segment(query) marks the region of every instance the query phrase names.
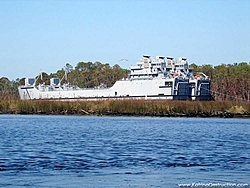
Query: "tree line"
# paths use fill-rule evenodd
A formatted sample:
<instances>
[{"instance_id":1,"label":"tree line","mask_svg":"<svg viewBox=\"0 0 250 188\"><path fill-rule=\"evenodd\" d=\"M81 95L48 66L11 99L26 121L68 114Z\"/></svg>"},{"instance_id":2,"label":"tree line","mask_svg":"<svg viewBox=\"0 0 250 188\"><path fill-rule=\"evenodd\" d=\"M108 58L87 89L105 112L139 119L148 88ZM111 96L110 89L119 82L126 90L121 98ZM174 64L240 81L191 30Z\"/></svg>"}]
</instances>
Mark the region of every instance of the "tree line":
<instances>
[{"instance_id":1,"label":"tree line","mask_svg":"<svg viewBox=\"0 0 250 188\"><path fill-rule=\"evenodd\" d=\"M240 63L228 64L224 64L216 66L208 65L204 65L200 66L195 64L191 64L190 66L195 74L201 72L205 73L212 81L211 93L215 100L222 101L250 101L250 63L242 62ZM48 74L43 72L41 75L37 75L36 80L37 84L42 83L49 84L51 78L57 77L61 79L61 84L65 83L69 83L72 85L76 85L82 88L92 88L101 86L107 87L111 87L116 81L127 77L129 70L121 68L119 65L110 66L109 64L103 64L100 62L80 62L74 67L67 63L65 67L55 73ZM20 85L24 85L24 78L19 78L15 80L11 81L7 77L2 77L0 80L0 99L13 98L19 98L17 88Z\"/></svg>"},{"instance_id":2,"label":"tree line","mask_svg":"<svg viewBox=\"0 0 250 188\"><path fill-rule=\"evenodd\" d=\"M192 67L195 73L202 72L206 74L212 81L212 83L211 92L215 100L224 101L250 101L250 63L242 62L240 63L229 64L225 64L219 65L214 67L210 65L206 65L198 66L194 64L191 64L190 67Z\"/></svg>"}]
</instances>

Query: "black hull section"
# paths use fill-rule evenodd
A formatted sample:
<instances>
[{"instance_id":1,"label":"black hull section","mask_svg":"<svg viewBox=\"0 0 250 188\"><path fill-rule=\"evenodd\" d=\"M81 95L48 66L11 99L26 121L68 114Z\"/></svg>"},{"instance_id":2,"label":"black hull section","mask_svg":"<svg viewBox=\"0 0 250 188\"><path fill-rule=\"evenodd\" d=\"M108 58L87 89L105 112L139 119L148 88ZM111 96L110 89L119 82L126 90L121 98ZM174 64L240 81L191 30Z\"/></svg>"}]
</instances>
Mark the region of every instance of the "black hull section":
<instances>
[{"instance_id":1,"label":"black hull section","mask_svg":"<svg viewBox=\"0 0 250 188\"><path fill-rule=\"evenodd\" d=\"M197 96L196 95L195 100L204 101L214 101L214 99L212 95L207 96L209 95L204 95L202 96Z\"/></svg>"},{"instance_id":2,"label":"black hull section","mask_svg":"<svg viewBox=\"0 0 250 188\"><path fill-rule=\"evenodd\" d=\"M177 88L177 89L174 94L173 99L174 100L191 100L191 89L189 85L189 80L185 79L181 80L182 79L176 79L175 84L175 88Z\"/></svg>"},{"instance_id":3,"label":"black hull section","mask_svg":"<svg viewBox=\"0 0 250 188\"><path fill-rule=\"evenodd\" d=\"M184 96L179 95L177 96L173 96L173 100L191 100L191 97L190 96L182 95Z\"/></svg>"}]
</instances>

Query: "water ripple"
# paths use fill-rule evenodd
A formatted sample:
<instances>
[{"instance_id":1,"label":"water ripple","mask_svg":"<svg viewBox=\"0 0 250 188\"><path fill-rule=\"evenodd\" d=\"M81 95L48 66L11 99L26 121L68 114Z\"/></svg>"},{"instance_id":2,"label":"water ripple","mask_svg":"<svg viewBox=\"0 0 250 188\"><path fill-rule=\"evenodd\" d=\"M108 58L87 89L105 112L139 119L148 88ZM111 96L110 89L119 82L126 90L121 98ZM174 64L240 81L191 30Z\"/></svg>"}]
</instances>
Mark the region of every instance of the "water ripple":
<instances>
[{"instance_id":1,"label":"water ripple","mask_svg":"<svg viewBox=\"0 0 250 188\"><path fill-rule=\"evenodd\" d=\"M12 182L18 182L18 177L26 180L26 186L47 187L47 186L64 187L60 182L69 183L63 178L65 173L77 188L79 178L85 178L83 184L87 187L96 187L103 183L107 183L107 186L112 186L113 180L118 185L125 186L129 184L135 187L147 186L160 187L167 185L177 186L177 183L189 183L186 181L206 181L215 174L224 174L224 176L216 181L240 181L245 182L250 175L250 149L249 142L250 134L248 122L244 120L231 121L218 119L158 118L126 118L88 117L32 116L1 116L0 143L0 175L12 177ZM40 176L59 177L57 184L46 184L42 179L36 179ZM17 185L1 178L2 182L0 187ZM32 178L31 186L27 184ZM11 175L15 174L16 178Z\"/></svg>"}]
</instances>

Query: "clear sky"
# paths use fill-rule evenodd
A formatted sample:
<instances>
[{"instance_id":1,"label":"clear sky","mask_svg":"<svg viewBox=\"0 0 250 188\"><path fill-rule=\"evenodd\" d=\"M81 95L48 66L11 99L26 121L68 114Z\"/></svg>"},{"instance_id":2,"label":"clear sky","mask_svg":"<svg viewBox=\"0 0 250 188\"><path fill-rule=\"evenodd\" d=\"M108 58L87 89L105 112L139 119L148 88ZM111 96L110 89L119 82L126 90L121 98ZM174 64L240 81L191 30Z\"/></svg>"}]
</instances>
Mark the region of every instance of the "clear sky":
<instances>
[{"instance_id":1,"label":"clear sky","mask_svg":"<svg viewBox=\"0 0 250 188\"><path fill-rule=\"evenodd\" d=\"M195 63L199 65L208 64L215 66L223 63L228 64L245 61L250 63L250 0L0 0L0 77L6 76L11 80L26 77L35 77L42 70L48 73L54 73L68 63L75 67L79 61L98 61L112 65L117 64L128 69L130 65L135 64L144 54L154 56L158 55L176 57L187 57L190 63ZM123 58L128 59L128 62L118 62Z\"/></svg>"}]
</instances>

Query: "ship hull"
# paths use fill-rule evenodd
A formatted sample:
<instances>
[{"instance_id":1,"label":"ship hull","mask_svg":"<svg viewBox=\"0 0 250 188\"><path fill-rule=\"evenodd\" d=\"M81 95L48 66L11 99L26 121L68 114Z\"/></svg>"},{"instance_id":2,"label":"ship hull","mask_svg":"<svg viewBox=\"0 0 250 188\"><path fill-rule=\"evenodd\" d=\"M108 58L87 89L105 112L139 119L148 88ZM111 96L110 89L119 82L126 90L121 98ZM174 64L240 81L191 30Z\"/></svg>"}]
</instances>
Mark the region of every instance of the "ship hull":
<instances>
[{"instance_id":1,"label":"ship hull","mask_svg":"<svg viewBox=\"0 0 250 188\"><path fill-rule=\"evenodd\" d=\"M113 86L109 88L95 89L82 89L70 87L71 88L61 87L55 88L48 86L19 86L18 88L19 94L22 100L32 100L36 99L51 100L80 100L119 99L154 99L177 100L188 100L192 99L190 86L188 80L181 80L175 78L171 79L155 79L133 80L121 80L116 82Z\"/></svg>"}]
</instances>

